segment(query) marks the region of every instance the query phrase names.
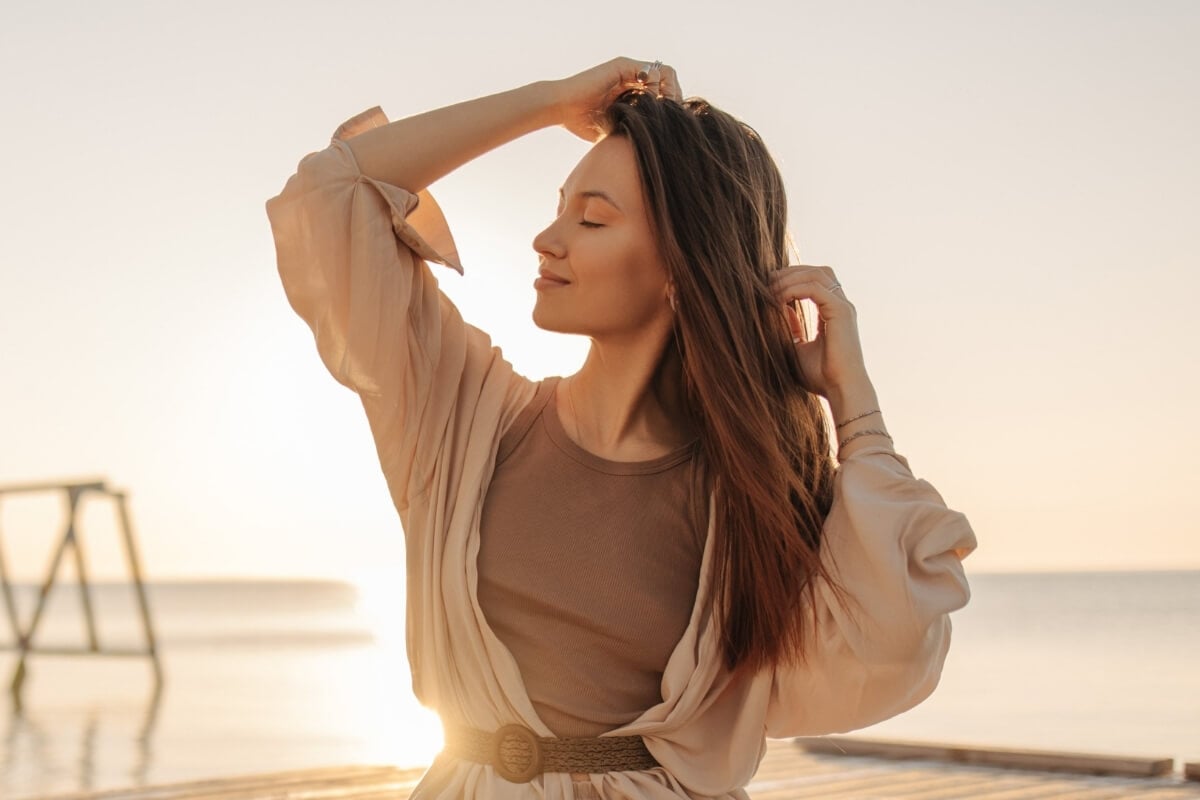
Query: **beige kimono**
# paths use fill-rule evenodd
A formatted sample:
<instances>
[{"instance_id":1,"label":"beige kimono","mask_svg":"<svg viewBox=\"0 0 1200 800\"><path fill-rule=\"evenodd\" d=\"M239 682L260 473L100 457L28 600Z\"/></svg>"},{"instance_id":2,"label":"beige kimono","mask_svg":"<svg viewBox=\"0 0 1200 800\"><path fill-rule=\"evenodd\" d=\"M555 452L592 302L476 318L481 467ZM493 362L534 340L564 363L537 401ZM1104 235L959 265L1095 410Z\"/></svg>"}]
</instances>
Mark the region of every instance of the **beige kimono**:
<instances>
[{"instance_id":1,"label":"beige kimono","mask_svg":"<svg viewBox=\"0 0 1200 800\"><path fill-rule=\"evenodd\" d=\"M267 202L282 281L291 305L313 330L321 359L334 377L361 397L387 482L407 539L407 646L416 697L448 720L487 730L518 722L545 736L552 735L530 706L516 662L488 626L476 597L480 513L502 434L534 394L535 383L516 373L483 331L464 323L454 305L441 293L427 261L462 271L448 228L433 198L362 176L344 139L387 120L376 107L343 124L327 149L306 156L280 195ZM857 448L839 465L833 506L825 524L823 556L862 608L853 618L819 585L816 593L821 635L808 644L809 666L731 673L724 667L707 600L713 537L709 528L697 598L689 625L664 668L661 702L610 735L641 735L662 767L647 771L596 774L590 780L603 798L742 798L764 752L766 738L843 732L867 726L914 707L934 690L951 640L950 612L965 606L970 593L961 562L977 545L966 517L948 508L932 485L914 477L905 458L883 444ZM571 776L551 772L524 784L509 783L487 765L451 760L429 774L412 798L572 798Z\"/></svg>"}]
</instances>

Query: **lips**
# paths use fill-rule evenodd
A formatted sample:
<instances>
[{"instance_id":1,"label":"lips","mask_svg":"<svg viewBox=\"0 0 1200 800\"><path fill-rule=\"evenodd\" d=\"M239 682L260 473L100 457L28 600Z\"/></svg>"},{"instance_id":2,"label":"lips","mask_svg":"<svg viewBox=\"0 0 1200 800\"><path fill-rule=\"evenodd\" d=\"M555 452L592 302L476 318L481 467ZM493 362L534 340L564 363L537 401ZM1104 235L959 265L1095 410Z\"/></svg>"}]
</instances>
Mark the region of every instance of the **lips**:
<instances>
[{"instance_id":1,"label":"lips","mask_svg":"<svg viewBox=\"0 0 1200 800\"><path fill-rule=\"evenodd\" d=\"M538 273L540 277L547 280L554 281L564 284L570 283L569 281L543 267L539 269Z\"/></svg>"},{"instance_id":2,"label":"lips","mask_svg":"<svg viewBox=\"0 0 1200 800\"><path fill-rule=\"evenodd\" d=\"M533 281L533 288L539 292L544 292L551 291L556 288L561 288L571 284L570 282L553 272L541 266L538 273L539 277Z\"/></svg>"}]
</instances>

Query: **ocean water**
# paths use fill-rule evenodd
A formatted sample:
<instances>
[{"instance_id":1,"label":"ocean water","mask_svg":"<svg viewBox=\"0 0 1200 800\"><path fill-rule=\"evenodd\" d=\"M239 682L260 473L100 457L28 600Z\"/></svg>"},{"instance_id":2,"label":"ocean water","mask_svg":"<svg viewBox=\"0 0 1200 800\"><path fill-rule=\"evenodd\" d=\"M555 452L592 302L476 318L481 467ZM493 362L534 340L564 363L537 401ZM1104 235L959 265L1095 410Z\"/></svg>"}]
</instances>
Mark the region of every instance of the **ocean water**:
<instances>
[{"instance_id":1,"label":"ocean water","mask_svg":"<svg viewBox=\"0 0 1200 800\"><path fill-rule=\"evenodd\" d=\"M365 586L318 582L166 583L149 587L166 680L157 692L147 659L31 655L19 704L5 692L4 731L0 739L0 797L15 798L256 772L357 763L427 764L442 742L436 717L413 701L404 653L402 586L384 577ZM972 602L953 616L954 640L938 691L920 707L858 733L908 740L1168 757L1200 761L1200 571L1131 573L971 574ZM97 587L94 600L102 644L138 645L141 632L132 593L126 585ZM34 643L80 645L86 635L77 592L63 585L55 591ZM15 653L0 650L0 680L9 683L16 660ZM32 610L33 590L22 586L17 598L23 624ZM0 617L0 647L14 642L5 617Z\"/></svg>"}]
</instances>

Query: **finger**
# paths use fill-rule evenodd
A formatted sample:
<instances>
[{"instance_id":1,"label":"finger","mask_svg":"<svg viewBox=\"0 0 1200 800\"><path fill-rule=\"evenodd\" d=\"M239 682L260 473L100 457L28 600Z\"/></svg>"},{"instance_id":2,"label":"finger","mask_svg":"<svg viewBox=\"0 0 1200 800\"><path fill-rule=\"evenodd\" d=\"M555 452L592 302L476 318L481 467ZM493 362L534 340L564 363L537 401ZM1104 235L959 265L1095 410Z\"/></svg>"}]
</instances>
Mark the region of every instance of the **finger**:
<instances>
[{"instance_id":1,"label":"finger","mask_svg":"<svg viewBox=\"0 0 1200 800\"><path fill-rule=\"evenodd\" d=\"M678 102L682 102L683 98L682 91L679 84L677 74L674 68L667 65L663 65L660 70L659 91L660 94Z\"/></svg>"},{"instance_id":2,"label":"finger","mask_svg":"<svg viewBox=\"0 0 1200 800\"><path fill-rule=\"evenodd\" d=\"M792 265L772 271L771 280L779 280L791 275L823 274L834 282L836 282L837 278L833 268L823 265Z\"/></svg>"},{"instance_id":3,"label":"finger","mask_svg":"<svg viewBox=\"0 0 1200 800\"><path fill-rule=\"evenodd\" d=\"M819 305L832 303L849 303L840 286L836 287L827 286L816 278L806 278L796 279L778 283L774 288L777 295L782 302L789 303L793 300L806 299L815 302Z\"/></svg>"},{"instance_id":4,"label":"finger","mask_svg":"<svg viewBox=\"0 0 1200 800\"><path fill-rule=\"evenodd\" d=\"M775 290L807 283L811 283L830 288L842 285L835 278L831 279L824 273L808 272L810 273L793 273L789 275L782 275L771 279L770 286Z\"/></svg>"},{"instance_id":5,"label":"finger","mask_svg":"<svg viewBox=\"0 0 1200 800\"><path fill-rule=\"evenodd\" d=\"M777 290L781 288L795 285L799 282L811 281L845 297L844 289L830 267L790 267L783 270L776 271L771 277L771 286Z\"/></svg>"},{"instance_id":6,"label":"finger","mask_svg":"<svg viewBox=\"0 0 1200 800\"><path fill-rule=\"evenodd\" d=\"M619 77L616 86L618 94L625 89L645 86L645 80L647 76L646 68L651 62L632 59L633 58L624 57L617 60L616 64Z\"/></svg>"},{"instance_id":7,"label":"finger","mask_svg":"<svg viewBox=\"0 0 1200 800\"><path fill-rule=\"evenodd\" d=\"M791 303L785 303L784 306L793 343L797 343L806 339L808 333L805 329L804 322L797 308Z\"/></svg>"}]
</instances>

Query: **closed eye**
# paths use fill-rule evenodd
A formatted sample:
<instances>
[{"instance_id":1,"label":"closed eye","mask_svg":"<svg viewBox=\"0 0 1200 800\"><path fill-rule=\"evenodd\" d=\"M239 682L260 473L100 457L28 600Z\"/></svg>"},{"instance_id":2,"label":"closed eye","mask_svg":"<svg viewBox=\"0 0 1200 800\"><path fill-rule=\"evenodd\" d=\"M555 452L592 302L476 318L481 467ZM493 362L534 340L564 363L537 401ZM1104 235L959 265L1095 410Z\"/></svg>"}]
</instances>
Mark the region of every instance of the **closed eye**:
<instances>
[{"instance_id":1,"label":"closed eye","mask_svg":"<svg viewBox=\"0 0 1200 800\"><path fill-rule=\"evenodd\" d=\"M579 224L582 226L589 228L595 228L604 227L603 224L591 222L585 220L581 220Z\"/></svg>"}]
</instances>

